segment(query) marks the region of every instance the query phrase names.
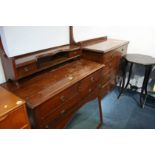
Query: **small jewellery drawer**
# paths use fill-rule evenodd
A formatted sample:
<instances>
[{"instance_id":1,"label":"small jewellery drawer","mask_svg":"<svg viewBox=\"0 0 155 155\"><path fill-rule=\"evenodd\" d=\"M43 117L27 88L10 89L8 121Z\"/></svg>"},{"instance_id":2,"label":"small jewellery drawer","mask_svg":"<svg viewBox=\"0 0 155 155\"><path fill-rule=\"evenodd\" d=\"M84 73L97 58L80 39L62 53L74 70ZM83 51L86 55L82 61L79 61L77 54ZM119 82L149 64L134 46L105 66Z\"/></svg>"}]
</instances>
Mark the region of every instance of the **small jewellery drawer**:
<instances>
[{"instance_id":1,"label":"small jewellery drawer","mask_svg":"<svg viewBox=\"0 0 155 155\"><path fill-rule=\"evenodd\" d=\"M79 50L75 50L77 51L73 51L69 52L69 57L74 57L80 55L81 55L81 51Z\"/></svg>"},{"instance_id":2,"label":"small jewellery drawer","mask_svg":"<svg viewBox=\"0 0 155 155\"><path fill-rule=\"evenodd\" d=\"M18 77L23 77L27 75L29 75L36 71L37 69L36 65L34 64L31 64L17 68L17 73Z\"/></svg>"}]
</instances>

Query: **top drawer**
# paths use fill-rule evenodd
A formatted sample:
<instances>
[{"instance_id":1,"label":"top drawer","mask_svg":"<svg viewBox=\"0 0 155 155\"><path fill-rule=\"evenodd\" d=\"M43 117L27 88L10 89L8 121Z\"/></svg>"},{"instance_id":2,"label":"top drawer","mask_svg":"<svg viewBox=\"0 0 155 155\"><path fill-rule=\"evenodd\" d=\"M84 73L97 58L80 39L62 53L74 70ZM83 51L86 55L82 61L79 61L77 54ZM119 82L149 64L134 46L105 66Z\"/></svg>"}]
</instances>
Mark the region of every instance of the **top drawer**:
<instances>
[{"instance_id":1,"label":"top drawer","mask_svg":"<svg viewBox=\"0 0 155 155\"><path fill-rule=\"evenodd\" d=\"M81 81L79 87L79 91L82 96L84 96L92 91L92 89L94 89L97 84L97 83L103 76L103 69L101 69L97 71L89 76L82 80Z\"/></svg>"},{"instance_id":2,"label":"top drawer","mask_svg":"<svg viewBox=\"0 0 155 155\"><path fill-rule=\"evenodd\" d=\"M37 68L35 63L30 64L25 66L22 66L17 68L17 74L19 78L29 75L33 73L37 70Z\"/></svg>"},{"instance_id":3,"label":"top drawer","mask_svg":"<svg viewBox=\"0 0 155 155\"><path fill-rule=\"evenodd\" d=\"M51 99L45 102L38 107L37 108L35 111L35 114L43 118L44 117L53 111L54 111L60 107L63 106L71 99L75 96L77 95L78 91L78 84L76 84L71 87L67 89L55 96Z\"/></svg>"}]
</instances>

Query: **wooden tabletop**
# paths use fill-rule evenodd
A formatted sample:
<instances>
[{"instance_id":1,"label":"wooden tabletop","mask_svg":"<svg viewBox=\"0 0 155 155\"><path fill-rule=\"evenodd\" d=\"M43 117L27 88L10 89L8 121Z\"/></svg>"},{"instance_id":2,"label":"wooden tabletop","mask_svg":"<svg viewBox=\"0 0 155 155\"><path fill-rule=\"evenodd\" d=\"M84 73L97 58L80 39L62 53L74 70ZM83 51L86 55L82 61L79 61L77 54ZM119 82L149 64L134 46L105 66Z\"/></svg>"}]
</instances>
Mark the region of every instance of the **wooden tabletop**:
<instances>
[{"instance_id":1,"label":"wooden tabletop","mask_svg":"<svg viewBox=\"0 0 155 155\"><path fill-rule=\"evenodd\" d=\"M30 108L33 108L42 103L74 84L80 80L86 77L99 69L103 68L104 66L105 65L101 64L91 61L83 59L81 59L72 62L60 67L55 70L47 71L49 72L42 73L38 76L28 79L30 80L20 81L20 88L18 88L12 83L7 83L3 85L5 88L10 90L18 96L22 98L22 99L26 99L28 96L29 100L30 104L29 103Z\"/></svg>"},{"instance_id":2,"label":"wooden tabletop","mask_svg":"<svg viewBox=\"0 0 155 155\"><path fill-rule=\"evenodd\" d=\"M129 43L128 41L119 40L113 39L107 39L107 40L91 45L89 45L83 48L84 49L96 52L105 53L120 47Z\"/></svg>"},{"instance_id":3,"label":"wooden tabletop","mask_svg":"<svg viewBox=\"0 0 155 155\"><path fill-rule=\"evenodd\" d=\"M155 58L150 56L139 54L127 54L125 57L127 61L132 63L144 65L155 65Z\"/></svg>"},{"instance_id":4,"label":"wooden tabletop","mask_svg":"<svg viewBox=\"0 0 155 155\"><path fill-rule=\"evenodd\" d=\"M13 110L20 105L25 103L25 101L20 99L20 98L16 96L2 87L0 85L0 117Z\"/></svg>"}]
</instances>

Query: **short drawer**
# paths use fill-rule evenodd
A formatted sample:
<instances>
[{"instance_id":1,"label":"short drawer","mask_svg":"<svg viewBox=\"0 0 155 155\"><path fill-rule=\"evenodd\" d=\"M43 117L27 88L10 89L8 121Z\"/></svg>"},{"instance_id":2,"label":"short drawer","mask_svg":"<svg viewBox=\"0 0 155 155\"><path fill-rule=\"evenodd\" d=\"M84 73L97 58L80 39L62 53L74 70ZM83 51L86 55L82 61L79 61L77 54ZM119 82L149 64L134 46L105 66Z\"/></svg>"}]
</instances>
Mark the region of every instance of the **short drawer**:
<instances>
[{"instance_id":1,"label":"short drawer","mask_svg":"<svg viewBox=\"0 0 155 155\"><path fill-rule=\"evenodd\" d=\"M104 71L104 75L102 79L102 84L104 84L110 80L111 76L111 71L109 70L105 72Z\"/></svg>"},{"instance_id":2,"label":"short drawer","mask_svg":"<svg viewBox=\"0 0 155 155\"><path fill-rule=\"evenodd\" d=\"M17 68L17 73L18 77L23 77L29 75L33 73L37 70L36 64L31 64Z\"/></svg>"},{"instance_id":3,"label":"short drawer","mask_svg":"<svg viewBox=\"0 0 155 155\"><path fill-rule=\"evenodd\" d=\"M115 50L118 51L122 54L122 56L126 54L127 52L128 45L124 45L120 47Z\"/></svg>"},{"instance_id":4,"label":"short drawer","mask_svg":"<svg viewBox=\"0 0 155 155\"><path fill-rule=\"evenodd\" d=\"M75 51L73 51L69 52L69 57L73 57L81 55L81 51L79 50Z\"/></svg>"},{"instance_id":5,"label":"short drawer","mask_svg":"<svg viewBox=\"0 0 155 155\"><path fill-rule=\"evenodd\" d=\"M0 128L7 129L16 129L25 128L25 127L29 128L29 125L27 117L26 111L24 106L20 106L20 107L16 109L1 117L0 118Z\"/></svg>"},{"instance_id":6,"label":"short drawer","mask_svg":"<svg viewBox=\"0 0 155 155\"><path fill-rule=\"evenodd\" d=\"M35 114L38 118L38 116L43 119L45 117L60 107L64 106L65 105L69 103L67 102L73 98L75 97L73 96L77 96L78 92L78 84L76 84L71 87L67 89L55 96L49 100L45 102L38 106L35 110Z\"/></svg>"},{"instance_id":7,"label":"short drawer","mask_svg":"<svg viewBox=\"0 0 155 155\"><path fill-rule=\"evenodd\" d=\"M110 90L110 82L109 81L105 83L100 83L99 86L99 94L102 99L107 93L108 95L108 93Z\"/></svg>"},{"instance_id":8,"label":"short drawer","mask_svg":"<svg viewBox=\"0 0 155 155\"><path fill-rule=\"evenodd\" d=\"M115 55L115 51L111 51L106 53L105 53L103 57L103 60L106 65L107 62L111 62Z\"/></svg>"},{"instance_id":9,"label":"short drawer","mask_svg":"<svg viewBox=\"0 0 155 155\"><path fill-rule=\"evenodd\" d=\"M80 81L79 87L79 91L81 95L81 96L85 96L93 91L93 90L97 85L98 81L103 77L103 73L104 74L102 69L98 71L97 71L91 75L84 79Z\"/></svg>"}]
</instances>

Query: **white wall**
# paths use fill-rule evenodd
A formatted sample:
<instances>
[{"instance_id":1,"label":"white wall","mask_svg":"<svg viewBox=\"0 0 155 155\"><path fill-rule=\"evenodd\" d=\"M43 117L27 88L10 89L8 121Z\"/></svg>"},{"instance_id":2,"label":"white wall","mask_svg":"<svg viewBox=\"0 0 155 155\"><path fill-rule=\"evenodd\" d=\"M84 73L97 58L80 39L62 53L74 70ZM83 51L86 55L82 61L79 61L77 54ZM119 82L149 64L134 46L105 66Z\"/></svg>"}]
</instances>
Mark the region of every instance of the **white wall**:
<instances>
[{"instance_id":1,"label":"white wall","mask_svg":"<svg viewBox=\"0 0 155 155\"><path fill-rule=\"evenodd\" d=\"M75 40L78 41L88 39L90 38L103 36L107 36L110 38L118 39L122 40L126 40L130 41L129 47L128 50L129 53L138 53L150 55L155 57L155 26L118 26L92 27L88 27L90 26L82 27L78 26L74 28L75 36Z\"/></svg>"},{"instance_id":2,"label":"white wall","mask_svg":"<svg viewBox=\"0 0 155 155\"><path fill-rule=\"evenodd\" d=\"M107 35L108 37L122 40L126 40L130 41L129 47L128 50L129 53L138 53L150 55L155 57L155 26L147 26L145 27L141 26L137 27L127 26L118 26L94 27L86 26L88 27L82 26L84 27L76 27L74 28L75 36L76 41L83 40L96 37L105 36ZM6 34L9 38L7 39L8 43L6 48L9 54L11 55L19 52L23 52L42 49L43 48L48 48L47 46L51 47L54 43L55 45L55 40L51 39L51 37L59 40L60 39L63 43L64 38L68 37L67 33L61 33L60 36L55 33L53 33L52 28L53 27L47 27L43 29L40 27L36 29L36 27L30 27L30 29L25 32L26 27L18 28L20 27L11 28L13 27L6 27L3 29L8 30ZM4 76L1 65L0 66L0 83L4 82ZM47 41L40 41L39 36L43 38ZM31 42L26 42L29 41L24 39L26 38L31 40ZM48 31L51 30L51 33ZM9 30L7 29L10 28ZM13 31L14 28L14 33Z\"/></svg>"}]
</instances>

